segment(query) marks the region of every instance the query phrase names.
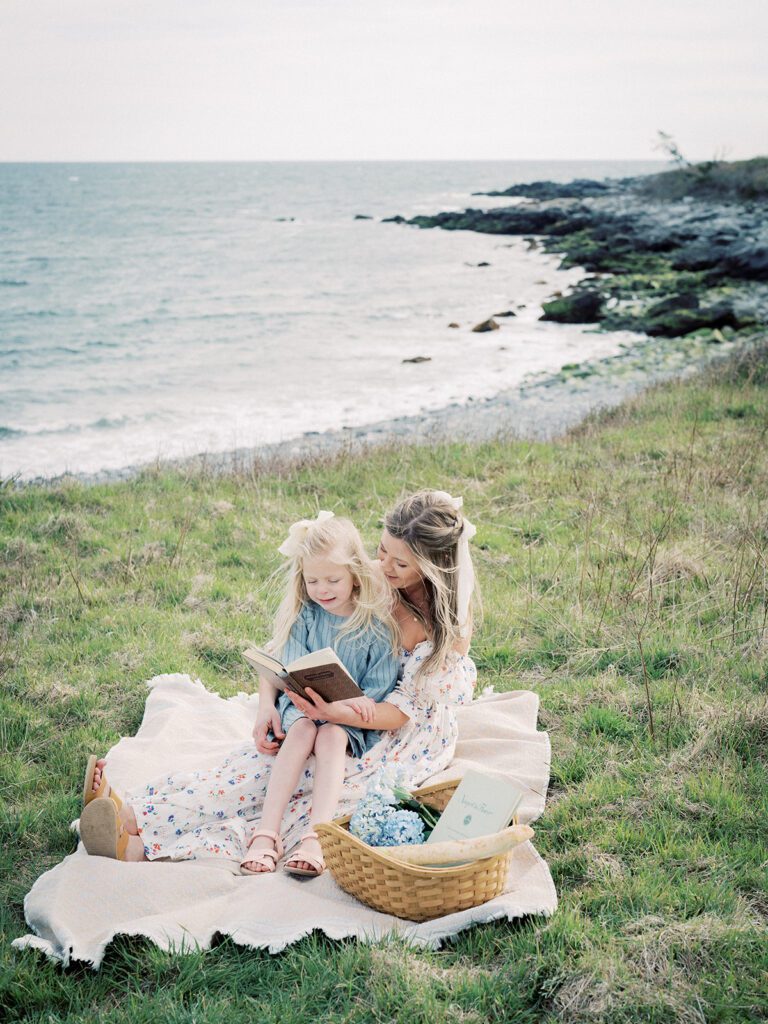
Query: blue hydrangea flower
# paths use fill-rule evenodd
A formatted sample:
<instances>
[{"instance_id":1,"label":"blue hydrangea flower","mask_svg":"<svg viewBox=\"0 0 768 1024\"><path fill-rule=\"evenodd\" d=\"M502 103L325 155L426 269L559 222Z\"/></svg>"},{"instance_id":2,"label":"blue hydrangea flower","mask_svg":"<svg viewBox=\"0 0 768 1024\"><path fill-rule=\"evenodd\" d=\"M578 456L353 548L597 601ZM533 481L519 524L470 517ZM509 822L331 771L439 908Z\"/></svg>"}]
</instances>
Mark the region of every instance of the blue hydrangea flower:
<instances>
[{"instance_id":1,"label":"blue hydrangea flower","mask_svg":"<svg viewBox=\"0 0 768 1024\"><path fill-rule=\"evenodd\" d=\"M403 769L399 764L389 763L381 766L371 779L367 788L367 793L378 793L386 803L393 805L397 803L397 797L394 792L395 788L402 785L405 780L405 774Z\"/></svg>"},{"instance_id":2,"label":"blue hydrangea flower","mask_svg":"<svg viewBox=\"0 0 768 1024\"><path fill-rule=\"evenodd\" d=\"M418 844L424 842L424 825L422 820L414 811L400 810L391 813L384 822L379 833L379 841L374 845L385 846L396 846L408 844Z\"/></svg>"},{"instance_id":3,"label":"blue hydrangea flower","mask_svg":"<svg viewBox=\"0 0 768 1024\"><path fill-rule=\"evenodd\" d=\"M349 832L371 846L391 846L424 842L424 825L419 815L412 811L395 809L399 799L397 790L402 789L401 784L404 780L404 774L400 765L388 765L382 767L371 780L350 821Z\"/></svg>"}]
</instances>

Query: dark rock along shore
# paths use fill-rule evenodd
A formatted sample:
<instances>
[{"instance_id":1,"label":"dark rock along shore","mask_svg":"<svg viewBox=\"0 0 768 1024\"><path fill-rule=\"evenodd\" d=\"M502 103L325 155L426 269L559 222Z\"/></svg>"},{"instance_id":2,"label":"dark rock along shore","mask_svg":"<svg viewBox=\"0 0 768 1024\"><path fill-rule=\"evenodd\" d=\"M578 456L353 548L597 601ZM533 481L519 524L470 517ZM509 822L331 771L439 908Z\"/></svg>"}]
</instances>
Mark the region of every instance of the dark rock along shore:
<instances>
[{"instance_id":1,"label":"dark rock along shore","mask_svg":"<svg viewBox=\"0 0 768 1024\"><path fill-rule=\"evenodd\" d=\"M590 274L569 294L544 303L542 319L573 323L598 323L608 330L624 329L661 337L700 335L716 343L768 324L768 157L743 162L696 165L646 177L597 181L580 179L570 183L536 182L484 194L520 198L518 205L490 210L472 209L411 218L393 217L387 221L425 228L460 229L500 235L544 236L544 250L563 254L562 267L583 266Z\"/></svg>"}]
</instances>

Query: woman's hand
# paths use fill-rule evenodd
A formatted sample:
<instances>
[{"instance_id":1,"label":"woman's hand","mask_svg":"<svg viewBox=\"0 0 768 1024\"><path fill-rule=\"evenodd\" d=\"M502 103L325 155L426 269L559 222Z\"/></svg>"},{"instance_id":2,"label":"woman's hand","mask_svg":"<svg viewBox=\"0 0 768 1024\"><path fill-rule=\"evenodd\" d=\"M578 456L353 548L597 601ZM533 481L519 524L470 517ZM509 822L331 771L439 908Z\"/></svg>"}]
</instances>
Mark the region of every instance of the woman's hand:
<instances>
[{"instance_id":1,"label":"woman's hand","mask_svg":"<svg viewBox=\"0 0 768 1024\"><path fill-rule=\"evenodd\" d=\"M361 696L335 702L347 706L354 710L361 717L364 722L371 722L374 716L377 703L370 698L365 696Z\"/></svg>"},{"instance_id":2,"label":"woman's hand","mask_svg":"<svg viewBox=\"0 0 768 1024\"><path fill-rule=\"evenodd\" d=\"M325 702L314 690L306 687L306 693L310 695L311 700L304 699L297 694L285 691L289 698L308 718L358 728L362 727L388 731L398 729L408 721L408 716L395 706L384 701L378 703L371 701L373 712L370 724L364 724L360 714L351 708L348 701Z\"/></svg>"},{"instance_id":3,"label":"woman's hand","mask_svg":"<svg viewBox=\"0 0 768 1024\"><path fill-rule=\"evenodd\" d=\"M348 724L347 717L339 714L340 710L339 705L344 702L327 703L320 695L310 688L305 687L305 692L310 696L311 700L306 699L297 693L286 689L285 694L299 710L303 712L306 717L314 721L320 720L340 724Z\"/></svg>"},{"instance_id":4,"label":"woman's hand","mask_svg":"<svg viewBox=\"0 0 768 1024\"><path fill-rule=\"evenodd\" d=\"M285 736L281 723L280 714L274 706L259 712L252 734L259 752L266 755L276 755ZM270 728L276 738L272 741L268 740L267 735Z\"/></svg>"}]
</instances>

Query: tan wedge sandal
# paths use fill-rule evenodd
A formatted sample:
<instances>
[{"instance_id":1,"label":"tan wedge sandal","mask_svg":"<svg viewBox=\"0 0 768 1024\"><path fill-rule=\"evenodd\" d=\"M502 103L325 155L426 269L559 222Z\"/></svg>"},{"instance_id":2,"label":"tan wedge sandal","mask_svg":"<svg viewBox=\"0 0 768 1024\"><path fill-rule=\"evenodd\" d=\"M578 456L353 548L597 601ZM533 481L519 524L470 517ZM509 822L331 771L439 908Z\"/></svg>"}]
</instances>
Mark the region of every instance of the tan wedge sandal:
<instances>
[{"instance_id":1,"label":"tan wedge sandal","mask_svg":"<svg viewBox=\"0 0 768 1024\"><path fill-rule=\"evenodd\" d=\"M302 838L299 844L286 861L284 865L284 871L297 876L317 877L325 871L326 866L323 857L319 857L302 852L301 846L306 839L319 839L318 834L314 831L308 831ZM312 869L300 868L295 865L301 862L306 862L312 865Z\"/></svg>"},{"instance_id":2,"label":"tan wedge sandal","mask_svg":"<svg viewBox=\"0 0 768 1024\"><path fill-rule=\"evenodd\" d=\"M87 764L83 787L83 808L87 807L93 800L100 798L109 797L115 805L116 809L119 811L122 805L122 801L110 786L106 777L106 773L102 771L101 781L98 789L93 790L93 778L98 759L96 755L90 755Z\"/></svg>"},{"instance_id":3,"label":"tan wedge sandal","mask_svg":"<svg viewBox=\"0 0 768 1024\"><path fill-rule=\"evenodd\" d=\"M258 836L264 836L273 840L275 846L275 850L259 850L248 854L240 864L240 873L248 875L257 875L275 872L277 863L284 853L283 844L280 836L277 832L261 829L252 834L248 847ZM255 871L245 866L251 863L261 864L266 869L263 871Z\"/></svg>"},{"instance_id":4,"label":"tan wedge sandal","mask_svg":"<svg viewBox=\"0 0 768 1024\"><path fill-rule=\"evenodd\" d=\"M111 799L99 799L91 802L83 811L80 818L80 837L89 855L125 861L129 839L129 834L121 825L117 809Z\"/></svg>"}]
</instances>

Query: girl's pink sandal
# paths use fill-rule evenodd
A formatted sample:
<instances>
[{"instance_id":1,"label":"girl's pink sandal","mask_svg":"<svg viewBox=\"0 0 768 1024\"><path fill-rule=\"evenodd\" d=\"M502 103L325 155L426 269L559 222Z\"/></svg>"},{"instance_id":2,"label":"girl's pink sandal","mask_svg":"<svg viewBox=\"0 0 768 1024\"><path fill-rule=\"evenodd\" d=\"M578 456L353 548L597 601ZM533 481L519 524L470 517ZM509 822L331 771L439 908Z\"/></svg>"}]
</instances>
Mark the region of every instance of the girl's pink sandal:
<instances>
[{"instance_id":1,"label":"girl's pink sandal","mask_svg":"<svg viewBox=\"0 0 768 1024\"><path fill-rule=\"evenodd\" d=\"M283 856L283 845L280 835L276 832L262 829L254 832L249 843L249 848L254 839L260 836L264 836L273 840L275 846L275 850L262 850L251 853L240 863L240 873L248 875L257 875L275 872L278 860ZM245 866L251 863L261 864L266 870L264 871L255 871Z\"/></svg>"},{"instance_id":2,"label":"girl's pink sandal","mask_svg":"<svg viewBox=\"0 0 768 1024\"><path fill-rule=\"evenodd\" d=\"M101 781L98 789L93 790L93 779L98 759L96 755L90 755L87 764L83 788L83 808L87 807L93 800L106 797L110 798L115 805L116 810L119 811L122 805L122 801L118 795L112 789L106 777L106 773L102 771Z\"/></svg>"},{"instance_id":3,"label":"girl's pink sandal","mask_svg":"<svg viewBox=\"0 0 768 1024\"><path fill-rule=\"evenodd\" d=\"M298 846L290 856L284 865L284 870L292 875L311 877L317 877L325 871L326 866L323 858L301 852L301 846L305 839L319 839L318 834L314 831L309 831L302 838ZM291 865L295 865L302 861L307 862L313 865L314 869L306 869Z\"/></svg>"}]
</instances>

